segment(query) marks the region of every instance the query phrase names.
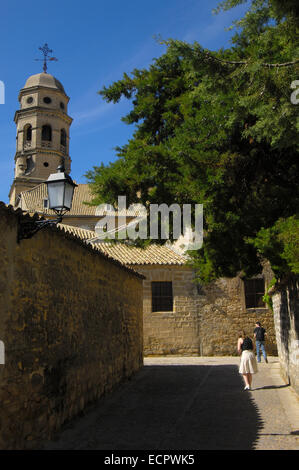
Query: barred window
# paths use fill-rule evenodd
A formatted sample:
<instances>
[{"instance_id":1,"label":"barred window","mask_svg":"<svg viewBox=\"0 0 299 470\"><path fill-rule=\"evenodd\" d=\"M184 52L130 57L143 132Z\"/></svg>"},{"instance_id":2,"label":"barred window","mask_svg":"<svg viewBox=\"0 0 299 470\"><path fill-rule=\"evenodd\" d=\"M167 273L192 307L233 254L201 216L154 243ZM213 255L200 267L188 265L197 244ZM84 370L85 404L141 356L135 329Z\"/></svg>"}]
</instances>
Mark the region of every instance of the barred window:
<instances>
[{"instance_id":1,"label":"barred window","mask_svg":"<svg viewBox=\"0 0 299 470\"><path fill-rule=\"evenodd\" d=\"M173 299L172 282L160 282L156 281L152 283L152 312L163 311L173 311Z\"/></svg>"},{"instance_id":2,"label":"barred window","mask_svg":"<svg viewBox=\"0 0 299 470\"><path fill-rule=\"evenodd\" d=\"M245 294L245 298L246 308L263 308L265 305L262 298L263 298L265 292L265 288L264 279L262 278L255 278L257 279L252 279L244 280Z\"/></svg>"}]
</instances>

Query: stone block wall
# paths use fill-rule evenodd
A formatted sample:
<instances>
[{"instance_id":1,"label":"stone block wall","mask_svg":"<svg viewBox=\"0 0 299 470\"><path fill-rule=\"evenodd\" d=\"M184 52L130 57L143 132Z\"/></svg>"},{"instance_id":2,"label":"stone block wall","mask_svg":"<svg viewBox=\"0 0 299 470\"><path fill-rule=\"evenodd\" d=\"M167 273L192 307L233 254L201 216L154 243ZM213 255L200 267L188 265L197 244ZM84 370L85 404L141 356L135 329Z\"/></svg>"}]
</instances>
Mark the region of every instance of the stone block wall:
<instances>
[{"instance_id":1,"label":"stone block wall","mask_svg":"<svg viewBox=\"0 0 299 470\"><path fill-rule=\"evenodd\" d=\"M253 332L256 322L260 321L267 333L266 340L266 350L269 355L277 355L277 350L273 314L271 310L267 308L246 308L245 302L244 283L240 277L233 278L223 278L213 282L203 288L202 293L199 297L198 306L200 326L201 348L201 353L203 356L224 355L237 355L237 342L240 332L244 330L253 340L254 337Z\"/></svg>"},{"instance_id":2,"label":"stone block wall","mask_svg":"<svg viewBox=\"0 0 299 470\"><path fill-rule=\"evenodd\" d=\"M299 395L299 298L298 300L299 285L298 278L295 277L280 285L273 293L272 296L277 345L281 369L282 374L284 378L293 388Z\"/></svg>"},{"instance_id":3,"label":"stone block wall","mask_svg":"<svg viewBox=\"0 0 299 470\"><path fill-rule=\"evenodd\" d=\"M135 268L147 278L144 281L144 298L143 303L144 327L144 355L166 355L170 354L185 355L199 355L200 349L198 316L196 302L196 286L192 281L193 277L193 273L191 269L184 266L180 266L170 265L169 267L165 266L144 266ZM174 308L173 312L152 312L152 298L151 283L154 281L171 281L173 288Z\"/></svg>"},{"instance_id":4,"label":"stone block wall","mask_svg":"<svg viewBox=\"0 0 299 470\"><path fill-rule=\"evenodd\" d=\"M142 302L142 280L141 276L106 257L95 249L85 245L79 240L58 228L43 230L30 239L17 243L17 225L20 214L0 203L0 339L5 345L5 365L0 365L0 449L20 449L35 448L39 442L49 438L67 421L79 413L87 404L96 400L119 383L134 374L143 365Z\"/></svg>"},{"instance_id":5,"label":"stone block wall","mask_svg":"<svg viewBox=\"0 0 299 470\"><path fill-rule=\"evenodd\" d=\"M198 290L193 280L193 272L191 268L186 266L168 265L170 266L139 266L135 268L146 277L144 284L144 355L164 355L173 354L209 356L237 355L237 343L239 332L244 330L252 339L256 321L260 321L267 332L266 346L268 354L277 355L273 313L269 308L247 309L245 305L244 284L241 278L237 277L231 279L223 278L209 284ZM172 281L173 285L174 307L172 312L152 312L151 281ZM264 275L267 285L274 275L265 267Z\"/></svg>"}]
</instances>

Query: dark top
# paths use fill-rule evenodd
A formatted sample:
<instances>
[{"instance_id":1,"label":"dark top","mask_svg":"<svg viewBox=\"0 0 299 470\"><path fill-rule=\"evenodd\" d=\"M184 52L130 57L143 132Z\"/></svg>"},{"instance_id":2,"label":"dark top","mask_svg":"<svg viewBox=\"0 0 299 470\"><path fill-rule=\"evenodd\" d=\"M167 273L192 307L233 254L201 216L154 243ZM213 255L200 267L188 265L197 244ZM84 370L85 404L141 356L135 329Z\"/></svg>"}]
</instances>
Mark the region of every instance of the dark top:
<instances>
[{"instance_id":1,"label":"dark top","mask_svg":"<svg viewBox=\"0 0 299 470\"><path fill-rule=\"evenodd\" d=\"M255 335L256 339L256 340L260 341L264 341L265 339L265 334L266 330L264 328L260 327L256 327L254 330Z\"/></svg>"},{"instance_id":2,"label":"dark top","mask_svg":"<svg viewBox=\"0 0 299 470\"><path fill-rule=\"evenodd\" d=\"M252 341L249 337L245 337L241 346L242 351L247 350L253 350L253 345Z\"/></svg>"}]
</instances>

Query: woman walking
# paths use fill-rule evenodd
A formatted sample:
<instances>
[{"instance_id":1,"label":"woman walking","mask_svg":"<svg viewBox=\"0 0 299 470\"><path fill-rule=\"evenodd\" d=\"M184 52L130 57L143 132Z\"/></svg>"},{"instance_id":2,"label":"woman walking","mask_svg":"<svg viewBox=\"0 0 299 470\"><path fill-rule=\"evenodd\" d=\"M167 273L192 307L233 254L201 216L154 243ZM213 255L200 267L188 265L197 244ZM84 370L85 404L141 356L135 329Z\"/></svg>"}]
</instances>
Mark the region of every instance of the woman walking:
<instances>
[{"instance_id":1,"label":"woman walking","mask_svg":"<svg viewBox=\"0 0 299 470\"><path fill-rule=\"evenodd\" d=\"M245 386L244 390L251 390L252 379L252 375L258 372L256 359L253 350L253 343L250 337L247 336L244 331L240 333L237 345L238 353L241 354L241 358L239 370L239 373L243 375L244 383L245 381Z\"/></svg>"}]
</instances>

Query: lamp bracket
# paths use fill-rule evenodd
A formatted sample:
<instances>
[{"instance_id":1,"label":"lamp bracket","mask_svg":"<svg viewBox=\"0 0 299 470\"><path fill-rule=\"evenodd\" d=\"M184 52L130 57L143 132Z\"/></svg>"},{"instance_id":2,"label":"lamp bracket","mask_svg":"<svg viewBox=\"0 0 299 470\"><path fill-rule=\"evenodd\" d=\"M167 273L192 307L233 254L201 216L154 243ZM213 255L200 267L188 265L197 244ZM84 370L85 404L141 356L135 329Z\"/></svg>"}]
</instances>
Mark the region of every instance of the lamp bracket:
<instances>
[{"instance_id":1,"label":"lamp bracket","mask_svg":"<svg viewBox=\"0 0 299 470\"><path fill-rule=\"evenodd\" d=\"M29 239L31 238L39 231L44 227L55 226L62 221L62 216L58 216L56 219L48 220L37 220L33 219L29 220L19 220L18 229L17 239L18 243L23 239Z\"/></svg>"}]
</instances>

